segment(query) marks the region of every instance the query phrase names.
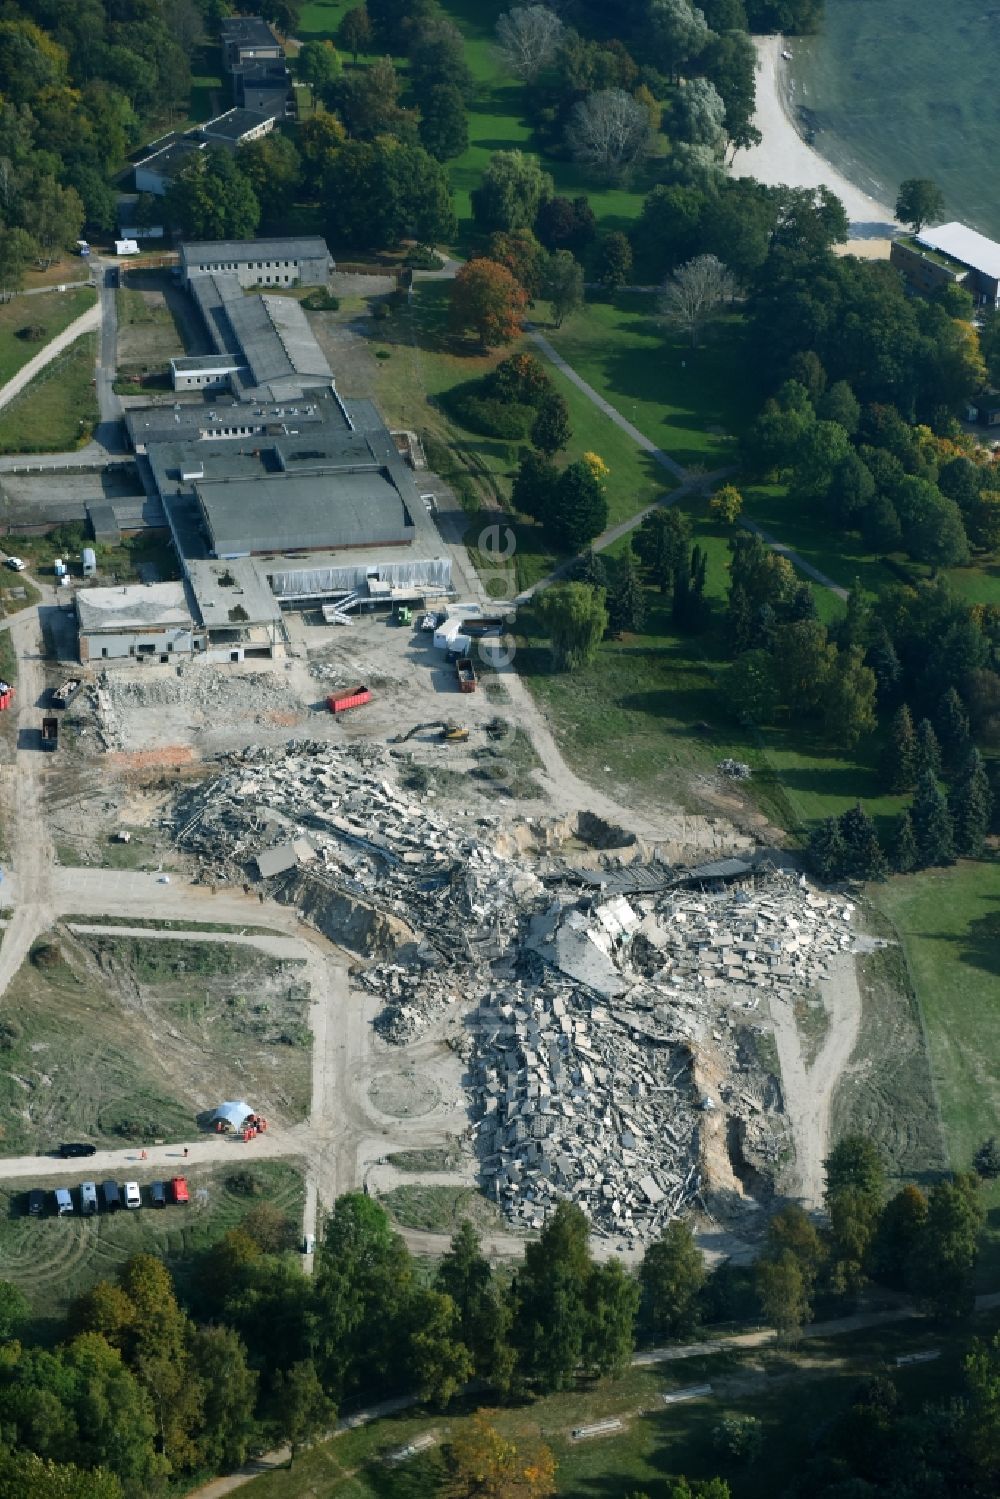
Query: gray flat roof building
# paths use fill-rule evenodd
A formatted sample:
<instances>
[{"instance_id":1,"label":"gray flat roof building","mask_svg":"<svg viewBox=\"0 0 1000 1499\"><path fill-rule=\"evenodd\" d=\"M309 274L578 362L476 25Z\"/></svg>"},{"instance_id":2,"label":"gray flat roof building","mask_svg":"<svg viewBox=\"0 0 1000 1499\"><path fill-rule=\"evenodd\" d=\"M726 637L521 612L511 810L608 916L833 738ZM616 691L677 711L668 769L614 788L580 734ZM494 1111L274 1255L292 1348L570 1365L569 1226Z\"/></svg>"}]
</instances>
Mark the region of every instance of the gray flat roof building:
<instances>
[{"instance_id":1,"label":"gray flat roof building","mask_svg":"<svg viewBox=\"0 0 1000 1499\"><path fill-rule=\"evenodd\" d=\"M370 469L362 471L333 471L317 473L262 475L251 478L195 483L195 487L211 549L219 558L294 550L336 550L376 545L406 545L414 536L413 521L397 486L385 470Z\"/></svg>"},{"instance_id":2,"label":"gray flat roof building","mask_svg":"<svg viewBox=\"0 0 1000 1499\"><path fill-rule=\"evenodd\" d=\"M332 262L325 240L317 236L252 240L234 241L187 242L181 246L181 265L185 278L202 271L232 271L240 275L242 284L260 284L260 278L256 276L252 283L242 281L249 271L296 272L298 284L324 284ZM306 274L321 272L321 280L306 281Z\"/></svg>"}]
</instances>

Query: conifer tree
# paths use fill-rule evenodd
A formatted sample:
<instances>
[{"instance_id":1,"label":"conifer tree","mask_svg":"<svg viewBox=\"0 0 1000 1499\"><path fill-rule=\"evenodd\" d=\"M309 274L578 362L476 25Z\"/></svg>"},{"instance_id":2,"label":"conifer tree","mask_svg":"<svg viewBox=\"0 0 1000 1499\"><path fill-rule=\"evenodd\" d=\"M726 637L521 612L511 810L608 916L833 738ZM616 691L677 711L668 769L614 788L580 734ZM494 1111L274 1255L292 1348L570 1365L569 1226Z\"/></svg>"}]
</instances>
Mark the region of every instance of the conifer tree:
<instances>
[{"instance_id":1,"label":"conifer tree","mask_svg":"<svg viewBox=\"0 0 1000 1499\"><path fill-rule=\"evenodd\" d=\"M950 771L955 772L965 765L971 746L969 719L957 690L952 685L941 698L935 717L934 723L945 767Z\"/></svg>"},{"instance_id":2,"label":"conifer tree","mask_svg":"<svg viewBox=\"0 0 1000 1499\"><path fill-rule=\"evenodd\" d=\"M916 761L917 751L917 740L909 707L904 702L894 714L883 758L883 779L888 789L897 793L911 789L915 782L917 771Z\"/></svg>"},{"instance_id":3,"label":"conifer tree","mask_svg":"<svg viewBox=\"0 0 1000 1499\"><path fill-rule=\"evenodd\" d=\"M878 686L879 696L882 701L891 700L899 683L902 670L899 658L885 625L880 620L874 628L866 656L867 662L875 673Z\"/></svg>"},{"instance_id":4,"label":"conifer tree","mask_svg":"<svg viewBox=\"0 0 1000 1499\"><path fill-rule=\"evenodd\" d=\"M606 565L602 556L591 547L579 560L572 571L572 581L582 582L598 588L607 589L609 580Z\"/></svg>"},{"instance_id":5,"label":"conifer tree","mask_svg":"<svg viewBox=\"0 0 1000 1499\"><path fill-rule=\"evenodd\" d=\"M839 817L839 825L846 852L847 873L859 880L883 880L888 872L888 865L879 841L874 822L860 802Z\"/></svg>"},{"instance_id":6,"label":"conifer tree","mask_svg":"<svg viewBox=\"0 0 1000 1499\"><path fill-rule=\"evenodd\" d=\"M636 557L630 545L620 558L607 604L609 616L609 632L615 636L626 632L635 633L642 629L645 616L645 598Z\"/></svg>"},{"instance_id":7,"label":"conifer tree","mask_svg":"<svg viewBox=\"0 0 1000 1499\"><path fill-rule=\"evenodd\" d=\"M946 864L954 862L954 825L946 800L932 771L925 768L919 777L912 809L912 817L919 862L922 867Z\"/></svg>"},{"instance_id":8,"label":"conifer tree","mask_svg":"<svg viewBox=\"0 0 1000 1499\"><path fill-rule=\"evenodd\" d=\"M980 857L984 851L986 835L989 829L993 800L988 778L982 758L974 747L967 757L960 776L949 799L949 807L954 823L955 845L958 853L971 857Z\"/></svg>"},{"instance_id":9,"label":"conifer tree","mask_svg":"<svg viewBox=\"0 0 1000 1499\"><path fill-rule=\"evenodd\" d=\"M918 860L918 852L911 814L907 809L898 814L890 847L891 866L895 873L908 873L916 867Z\"/></svg>"},{"instance_id":10,"label":"conifer tree","mask_svg":"<svg viewBox=\"0 0 1000 1499\"><path fill-rule=\"evenodd\" d=\"M940 776L942 767L940 746L932 724L929 719L923 718L918 725L916 735L915 768L917 779L927 769L936 777Z\"/></svg>"},{"instance_id":11,"label":"conifer tree","mask_svg":"<svg viewBox=\"0 0 1000 1499\"><path fill-rule=\"evenodd\" d=\"M837 818L831 817L826 819L811 834L808 847L809 858L819 877L827 883L842 878L847 868L848 852Z\"/></svg>"}]
</instances>

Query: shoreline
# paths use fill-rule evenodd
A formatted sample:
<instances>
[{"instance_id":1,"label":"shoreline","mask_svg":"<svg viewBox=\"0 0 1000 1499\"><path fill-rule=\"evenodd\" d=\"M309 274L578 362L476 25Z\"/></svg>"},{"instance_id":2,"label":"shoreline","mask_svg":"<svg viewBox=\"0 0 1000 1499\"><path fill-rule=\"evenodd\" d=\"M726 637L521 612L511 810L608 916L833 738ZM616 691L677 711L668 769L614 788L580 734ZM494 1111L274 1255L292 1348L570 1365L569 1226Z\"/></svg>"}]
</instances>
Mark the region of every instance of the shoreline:
<instances>
[{"instance_id":1,"label":"shoreline","mask_svg":"<svg viewBox=\"0 0 1000 1499\"><path fill-rule=\"evenodd\" d=\"M762 135L761 145L737 152L730 170L734 177L753 177L766 185L811 188L826 186L840 198L849 216L852 253L858 253L854 241L886 241L899 231L891 207L874 199L851 181L802 137L796 124L784 84L785 70L781 53L787 44L782 36L756 36L752 38L757 53L755 125ZM876 247L871 243L869 253Z\"/></svg>"}]
</instances>

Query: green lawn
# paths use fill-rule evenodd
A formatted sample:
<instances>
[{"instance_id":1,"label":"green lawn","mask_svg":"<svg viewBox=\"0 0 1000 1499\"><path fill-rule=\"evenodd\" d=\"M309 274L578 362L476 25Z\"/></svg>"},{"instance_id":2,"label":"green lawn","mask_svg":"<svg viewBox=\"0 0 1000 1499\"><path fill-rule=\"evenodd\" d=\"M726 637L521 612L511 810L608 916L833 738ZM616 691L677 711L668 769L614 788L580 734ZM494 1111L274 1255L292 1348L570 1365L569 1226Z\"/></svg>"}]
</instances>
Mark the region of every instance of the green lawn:
<instances>
[{"instance_id":1,"label":"green lawn","mask_svg":"<svg viewBox=\"0 0 1000 1499\"><path fill-rule=\"evenodd\" d=\"M83 445L88 441L98 418L97 398L94 388L94 370L96 354L96 334L87 334L77 340L34 378L22 393L0 412L0 453L25 453L67 450Z\"/></svg>"},{"instance_id":2,"label":"green lawn","mask_svg":"<svg viewBox=\"0 0 1000 1499\"><path fill-rule=\"evenodd\" d=\"M1000 971L1000 862L961 862L953 868L926 872L917 878L892 881L878 892L878 901L899 932L918 989L944 1127L954 1167L968 1168L976 1148L990 1133L1000 1135L1000 1010L997 1000Z\"/></svg>"},{"instance_id":3,"label":"green lawn","mask_svg":"<svg viewBox=\"0 0 1000 1499\"><path fill-rule=\"evenodd\" d=\"M43 350L47 344L72 322L94 304L97 293L87 285L64 293L53 291L25 298L16 298L0 306L0 385L5 384L20 369ZM25 329L31 329L31 337L18 336Z\"/></svg>"},{"instance_id":4,"label":"green lawn","mask_svg":"<svg viewBox=\"0 0 1000 1499\"><path fill-rule=\"evenodd\" d=\"M706 338L704 347L692 350L685 339L669 335L655 315L655 298L645 294L620 293L612 299L591 300L559 329L541 329L572 367L650 440L685 467L717 468L737 462L734 439L753 415L757 395L746 364L741 320L728 319Z\"/></svg>"},{"instance_id":5,"label":"green lawn","mask_svg":"<svg viewBox=\"0 0 1000 1499\"><path fill-rule=\"evenodd\" d=\"M366 320L365 327L374 347L390 356L377 361L373 394L390 425L426 430L446 441L472 470L482 475L488 492L507 500L521 445L466 432L441 405L439 399L459 383L479 378L518 347L533 349L528 340L484 357L470 341L452 339L447 330L448 285L443 283L418 282L411 304L397 310L385 321ZM670 476L552 365L549 372L569 407L573 436L564 456L572 462L586 451L597 451L609 466L608 491L610 524L635 514L674 487ZM538 349L531 350L546 362Z\"/></svg>"},{"instance_id":6,"label":"green lawn","mask_svg":"<svg viewBox=\"0 0 1000 1499\"><path fill-rule=\"evenodd\" d=\"M668 1478L683 1474L694 1480L719 1476L728 1481L734 1499L772 1499L791 1483L831 1422L850 1403L864 1377L890 1370L907 1410L959 1389L962 1356L972 1335L990 1338L998 1323L996 1312L944 1331L919 1322L804 1344L800 1350L742 1357L732 1353L627 1371L620 1379L581 1383L578 1389L491 1412L491 1421L514 1442L541 1439L551 1447L558 1463L557 1480L559 1494L617 1499L639 1492L662 1496ZM301 1454L292 1470L278 1469L252 1480L253 1499L335 1499L433 1499L446 1485L442 1447L469 1417L460 1408L442 1415L420 1412L358 1428ZM716 1451L711 1434L723 1414L736 1412L756 1416L764 1425L764 1449L755 1463L742 1466ZM429 1431L438 1439L431 1449L397 1467L386 1464L385 1456ZM573 1442L572 1428L616 1415L624 1427L611 1435ZM702 1381L713 1384L711 1396L666 1408L662 1393ZM894 1368L896 1355L930 1347L941 1348L941 1358L931 1364Z\"/></svg>"}]
</instances>

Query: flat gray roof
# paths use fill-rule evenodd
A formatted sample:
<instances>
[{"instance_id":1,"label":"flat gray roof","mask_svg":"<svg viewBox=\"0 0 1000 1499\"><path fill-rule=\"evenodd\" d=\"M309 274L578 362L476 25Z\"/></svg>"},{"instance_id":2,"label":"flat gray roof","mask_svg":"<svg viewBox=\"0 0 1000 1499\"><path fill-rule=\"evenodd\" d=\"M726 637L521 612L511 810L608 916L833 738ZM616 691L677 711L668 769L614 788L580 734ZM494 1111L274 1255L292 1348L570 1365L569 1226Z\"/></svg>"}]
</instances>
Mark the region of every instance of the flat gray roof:
<instances>
[{"instance_id":1,"label":"flat gray roof","mask_svg":"<svg viewBox=\"0 0 1000 1499\"><path fill-rule=\"evenodd\" d=\"M277 117L273 114L235 107L214 118L200 125L201 133L228 140L239 141L246 133Z\"/></svg>"},{"instance_id":2,"label":"flat gray roof","mask_svg":"<svg viewBox=\"0 0 1000 1499\"><path fill-rule=\"evenodd\" d=\"M942 225L924 229L915 237L918 243L947 255L993 279L1000 280L1000 244L956 221Z\"/></svg>"},{"instance_id":3,"label":"flat gray roof","mask_svg":"<svg viewBox=\"0 0 1000 1499\"><path fill-rule=\"evenodd\" d=\"M295 375L304 375L320 380L332 380L332 373L300 306L294 299L262 295L245 296L241 293L238 298L226 298L225 309L232 329L249 367L255 384L263 385Z\"/></svg>"},{"instance_id":4,"label":"flat gray roof","mask_svg":"<svg viewBox=\"0 0 1000 1499\"><path fill-rule=\"evenodd\" d=\"M188 163L193 154L208 149L206 141L192 137L183 137L182 139L172 142L149 156L135 163L135 170L154 170L164 175L174 176Z\"/></svg>"},{"instance_id":5,"label":"flat gray roof","mask_svg":"<svg viewBox=\"0 0 1000 1499\"><path fill-rule=\"evenodd\" d=\"M191 242L181 245L181 262L186 267L194 263L207 265L230 262L255 264L262 261L280 259L298 260L329 256L330 252L324 240L316 236L233 241Z\"/></svg>"},{"instance_id":6,"label":"flat gray roof","mask_svg":"<svg viewBox=\"0 0 1000 1499\"><path fill-rule=\"evenodd\" d=\"M222 372L238 369L245 362L235 355L225 353L212 355L175 357L170 360L171 367L179 373L192 373L204 370Z\"/></svg>"},{"instance_id":7,"label":"flat gray roof","mask_svg":"<svg viewBox=\"0 0 1000 1499\"><path fill-rule=\"evenodd\" d=\"M217 556L404 543L413 538L413 524L399 491L385 470L301 475L264 474L244 479L196 482L194 488Z\"/></svg>"},{"instance_id":8,"label":"flat gray roof","mask_svg":"<svg viewBox=\"0 0 1000 1499\"><path fill-rule=\"evenodd\" d=\"M184 585L180 581L147 585L133 585L111 588L80 589L75 596L81 631L85 633L175 626L183 628L192 626L193 620L187 604Z\"/></svg>"},{"instance_id":9,"label":"flat gray roof","mask_svg":"<svg viewBox=\"0 0 1000 1499\"><path fill-rule=\"evenodd\" d=\"M254 561L245 558L222 561L213 559L189 559L185 565L201 617L206 627L213 630L233 625L252 625L273 624L281 618L280 607Z\"/></svg>"},{"instance_id":10,"label":"flat gray roof","mask_svg":"<svg viewBox=\"0 0 1000 1499\"><path fill-rule=\"evenodd\" d=\"M227 43L239 42L245 45L279 45L276 37L269 26L258 16L231 16L222 19L220 25L221 40Z\"/></svg>"}]
</instances>

